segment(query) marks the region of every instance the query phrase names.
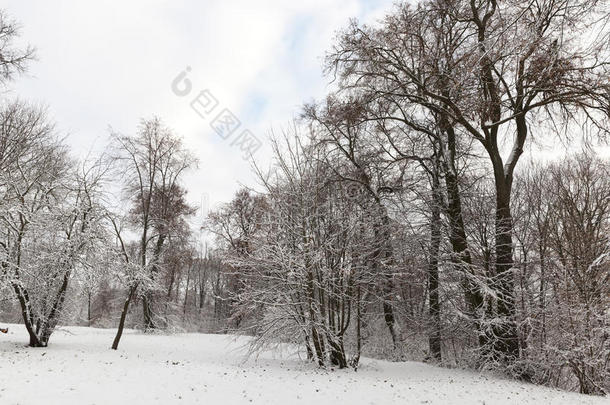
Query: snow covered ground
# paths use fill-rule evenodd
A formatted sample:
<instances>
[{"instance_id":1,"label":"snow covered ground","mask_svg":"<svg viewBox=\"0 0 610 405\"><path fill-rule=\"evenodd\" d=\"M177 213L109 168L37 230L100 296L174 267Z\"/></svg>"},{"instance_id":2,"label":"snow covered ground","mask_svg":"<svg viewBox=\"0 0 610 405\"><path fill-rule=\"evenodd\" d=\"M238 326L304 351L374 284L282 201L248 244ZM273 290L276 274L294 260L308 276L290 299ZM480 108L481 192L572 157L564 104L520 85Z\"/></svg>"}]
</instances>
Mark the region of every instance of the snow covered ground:
<instances>
[{"instance_id":1,"label":"snow covered ground","mask_svg":"<svg viewBox=\"0 0 610 405\"><path fill-rule=\"evenodd\" d=\"M244 360L246 338L233 339L219 335L188 334L166 335L144 335L134 331L127 331L117 352L109 349L115 331L74 327L64 328L53 335L50 347L41 349L26 348L27 334L23 325L10 325L9 335L0 335L0 404L154 404L158 403L211 404L392 404L567 404L610 404L610 399L585 396L501 379L466 371L444 369L413 362L395 363L364 359L359 371L347 370L327 371L305 364L293 355L264 353L257 359Z\"/></svg>"}]
</instances>

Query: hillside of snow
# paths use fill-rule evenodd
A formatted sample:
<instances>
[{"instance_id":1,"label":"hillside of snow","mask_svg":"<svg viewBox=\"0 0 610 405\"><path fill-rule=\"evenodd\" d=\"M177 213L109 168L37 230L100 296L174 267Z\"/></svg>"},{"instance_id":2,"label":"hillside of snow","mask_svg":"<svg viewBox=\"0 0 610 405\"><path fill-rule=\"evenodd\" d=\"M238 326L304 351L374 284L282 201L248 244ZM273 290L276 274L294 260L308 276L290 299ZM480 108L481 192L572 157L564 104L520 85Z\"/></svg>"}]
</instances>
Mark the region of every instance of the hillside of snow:
<instances>
[{"instance_id":1,"label":"hillside of snow","mask_svg":"<svg viewBox=\"0 0 610 405\"><path fill-rule=\"evenodd\" d=\"M592 397L511 381L467 371L445 369L414 362L396 363L364 359L359 370L321 370L298 359L295 355L264 352L256 359L245 359L247 338L201 334L145 335L135 331L126 331L118 351L109 350L114 330L73 327L62 328L53 335L50 347L41 349L28 348L25 327L11 324L9 334L0 336L0 404L165 404L172 403L195 404L375 404L530 404L543 405L610 404L609 398Z\"/></svg>"}]
</instances>

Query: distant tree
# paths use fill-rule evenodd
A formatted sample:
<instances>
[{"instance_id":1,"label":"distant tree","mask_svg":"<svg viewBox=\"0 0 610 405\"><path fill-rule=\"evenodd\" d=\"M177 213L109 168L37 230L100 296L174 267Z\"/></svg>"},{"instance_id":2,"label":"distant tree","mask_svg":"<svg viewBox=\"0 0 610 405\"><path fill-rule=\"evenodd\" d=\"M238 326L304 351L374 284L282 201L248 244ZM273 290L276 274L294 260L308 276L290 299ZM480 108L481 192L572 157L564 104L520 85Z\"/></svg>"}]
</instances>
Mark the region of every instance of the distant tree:
<instances>
[{"instance_id":1,"label":"distant tree","mask_svg":"<svg viewBox=\"0 0 610 405\"><path fill-rule=\"evenodd\" d=\"M261 230L263 216L266 212L266 201L264 196L257 195L246 189L240 189L235 195L232 201L209 214L204 226L217 237L220 248L232 256L249 256L252 252L252 241ZM239 268L225 268L224 271L219 271L216 276L223 279L221 284L218 278L218 286L222 285L225 291L216 291L216 298L225 301L223 306L230 312L226 316L231 319L234 327L238 328L245 315L242 307L240 311L236 299L251 281L246 272L241 272Z\"/></svg>"},{"instance_id":2,"label":"distant tree","mask_svg":"<svg viewBox=\"0 0 610 405\"><path fill-rule=\"evenodd\" d=\"M565 387L576 388L584 394L605 394L609 392L610 339L608 332L610 317L608 306L610 269L610 165L590 153L586 153L544 166L537 165L528 169L526 180L516 185L521 192L526 193L520 201L523 205L517 213L519 234L529 233L529 238L521 238L521 247L519 279L523 280L518 291L520 299L519 315L524 325L523 340L524 362L535 381L554 381Z\"/></svg>"}]
</instances>

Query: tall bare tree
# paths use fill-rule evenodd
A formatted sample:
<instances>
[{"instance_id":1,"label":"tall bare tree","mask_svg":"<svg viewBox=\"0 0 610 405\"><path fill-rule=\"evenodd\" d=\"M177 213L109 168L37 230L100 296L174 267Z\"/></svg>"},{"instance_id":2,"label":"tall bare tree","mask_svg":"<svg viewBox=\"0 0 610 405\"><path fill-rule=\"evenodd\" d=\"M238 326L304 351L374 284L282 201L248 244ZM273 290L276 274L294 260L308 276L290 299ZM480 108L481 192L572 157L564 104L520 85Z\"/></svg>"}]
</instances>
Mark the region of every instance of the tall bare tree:
<instances>
[{"instance_id":1,"label":"tall bare tree","mask_svg":"<svg viewBox=\"0 0 610 405\"><path fill-rule=\"evenodd\" d=\"M413 129L426 131L420 120L433 116L445 131L447 126L464 138L475 140L482 146L493 169L496 205L494 274L490 280L495 297L493 328L487 331L492 344L492 357L509 363L520 357L515 318L512 223L510 202L515 169L531 131L531 121L547 118L550 122L568 123L582 117L598 129L605 131L603 123L609 112L608 34L586 36L589 32L603 25L607 17L604 2L535 1L519 2L431 0L414 6L403 4L387 17L381 29L352 24L343 34L329 58L329 68L339 74L341 88L349 92L363 92L371 103L387 100L398 108L400 121ZM508 157L503 156L502 146L510 143Z\"/></svg>"},{"instance_id":2,"label":"tall bare tree","mask_svg":"<svg viewBox=\"0 0 610 405\"><path fill-rule=\"evenodd\" d=\"M123 175L126 198L131 201L131 217L133 226L139 234L139 265L148 271L152 282L158 280L160 270L161 256L165 243L169 236L178 229L183 229L185 217L195 212L185 201L186 192L180 183L185 172L197 164L196 159L184 147L180 138L175 135L157 118L142 120L135 137L113 133L116 151L115 158L124 169ZM152 288L142 293L143 315L145 330L157 328L154 311L154 294Z\"/></svg>"}]
</instances>

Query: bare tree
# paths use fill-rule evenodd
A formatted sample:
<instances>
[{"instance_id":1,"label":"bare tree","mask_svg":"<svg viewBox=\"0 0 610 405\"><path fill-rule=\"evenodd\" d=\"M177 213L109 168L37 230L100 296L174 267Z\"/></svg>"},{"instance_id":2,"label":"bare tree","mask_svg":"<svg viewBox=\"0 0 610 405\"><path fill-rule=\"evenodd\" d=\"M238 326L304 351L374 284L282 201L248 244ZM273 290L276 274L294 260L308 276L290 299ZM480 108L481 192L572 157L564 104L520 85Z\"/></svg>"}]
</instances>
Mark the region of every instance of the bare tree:
<instances>
[{"instance_id":1,"label":"bare tree","mask_svg":"<svg viewBox=\"0 0 610 405\"><path fill-rule=\"evenodd\" d=\"M236 256L249 256L252 252L251 240L261 230L262 222L262 217L266 210L265 196L256 195L247 189L240 189L235 195L232 201L209 215L205 227L212 232L219 238L220 246L229 251ZM227 315L232 321L235 328L239 328L241 322L246 314L239 308L235 299L246 289L250 280L246 273L240 272L239 268L228 268L216 275L224 277L224 287L228 296L219 296L216 298L224 300L229 311Z\"/></svg>"},{"instance_id":2,"label":"bare tree","mask_svg":"<svg viewBox=\"0 0 610 405\"><path fill-rule=\"evenodd\" d=\"M519 351L515 318L512 223L510 202L514 172L531 129L531 120L547 118L556 122L570 122L583 114L589 123L603 130L602 122L608 114L608 48L607 33L597 36L591 41L584 35L606 16L601 1L582 2L577 6L568 1L518 2L499 3L494 0L449 2L440 0L421 3L415 7L405 4L388 16L381 28L362 27L354 23L344 33L329 58L329 68L339 73L341 87L350 92L363 92L370 101L389 100L400 110L398 118L406 125L419 131L425 129L419 122L428 115L436 115L443 130L443 122L458 130L461 136L477 141L487 153L494 175L496 208L495 235L495 271L491 282L495 297L494 312L496 319L491 335L493 358L510 363L519 357ZM502 147L504 143L511 143L509 157L503 158Z\"/></svg>"},{"instance_id":3,"label":"bare tree","mask_svg":"<svg viewBox=\"0 0 610 405\"><path fill-rule=\"evenodd\" d=\"M160 271L161 255L166 241L178 228L183 229L184 218L195 211L185 202L185 192L180 183L184 172L197 164L196 159L183 147L181 139L176 136L157 118L142 120L136 136L127 136L113 133L116 150L115 159L123 165L126 197L132 202L131 214L132 222L139 235L139 265L148 270L152 281L157 280ZM145 330L157 328L154 310L154 294L152 289L143 293L142 297L144 324Z\"/></svg>"},{"instance_id":4,"label":"bare tree","mask_svg":"<svg viewBox=\"0 0 610 405\"><path fill-rule=\"evenodd\" d=\"M532 164L524 168L522 180L515 183L516 190L515 231L517 246L517 318L520 324L520 342L522 357L519 365L532 381L578 390L583 393L602 394L609 392L607 368L610 360L610 344L607 332L608 319L607 282L610 275L608 232L610 226L608 164L589 151L551 164Z\"/></svg>"},{"instance_id":5,"label":"bare tree","mask_svg":"<svg viewBox=\"0 0 610 405\"><path fill-rule=\"evenodd\" d=\"M383 201L386 196L403 188L402 182L405 170L405 164L410 159L395 159L388 155L385 150L377 145L360 104L354 100L344 103L330 96L321 107L305 106L304 116L317 125L318 129L311 140L328 149L325 161L330 170L353 192L353 198L357 199L370 214L369 218L375 231L377 242L377 249L372 262L376 270L384 280L382 284L383 306L385 321L391 335L394 346L398 346L400 331L393 306L394 283L393 276L396 269L391 232L391 220L387 209ZM414 157L410 160L423 161L421 158Z\"/></svg>"},{"instance_id":6,"label":"bare tree","mask_svg":"<svg viewBox=\"0 0 610 405\"><path fill-rule=\"evenodd\" d=\"M69 170L70 164L65 148L55 137L42 113L23 107L25 113L13 115L13 119L20 124L10 128L17 131L26 129L25 133L13 133L3 134L7 142L6 150L12 150L12 159L6 164L2 175L2 198L0 219L5 230L1 245L3 255L2 264L2 277L11 287L20 304L23 320L30 337L30 346L39 347L47 346L50 337L64 313L65 303L70 281L74 271L80 267L82 256L103 238L103 232L99 226L100 196L104 173L97 164L78 166L76 171ZM40 135L33 139L28 138L34 133ZM22 142L27 138L32 142Z\"/></svg>"},{"instance_id":7,"label":"bare tree","mask_svg":"<svg viewBox=\"0 0 610 405\"><path fill-rule=\"evenodd\" d=\"M3 86L14 79L15 74L22 73L26 70L28 62L34 58L34 49L28 45L25 49L19 49L14 46L14 42L19 34L19 27L17 23L9 18L5 11L0 9L0 86Z\"/></svg>"}]
</instances>

